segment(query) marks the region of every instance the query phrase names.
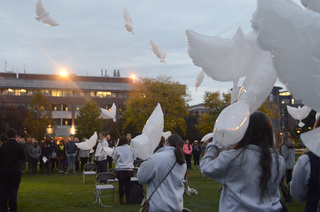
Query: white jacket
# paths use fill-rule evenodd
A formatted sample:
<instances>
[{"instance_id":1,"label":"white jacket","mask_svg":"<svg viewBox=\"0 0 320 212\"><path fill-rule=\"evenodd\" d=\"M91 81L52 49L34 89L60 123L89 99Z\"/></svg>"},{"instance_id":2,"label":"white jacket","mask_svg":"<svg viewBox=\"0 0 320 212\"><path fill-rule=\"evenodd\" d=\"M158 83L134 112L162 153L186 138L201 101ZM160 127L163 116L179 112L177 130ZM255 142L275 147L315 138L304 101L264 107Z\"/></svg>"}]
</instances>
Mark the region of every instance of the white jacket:
<instances>
[{"instance_id":1,"label":"white jacket","mask_svg":"<svg viewBox=\"0 0 320 212\"><path fill-rule=\"evenodd\" d=\"M155 211L159 212L162 211L183 211L183 200L184 186L183 182L187 167L185 163L181 165L177 163L171 172L153 195L151 198L149 210L150 212ZM175 147L167 146L159 149L156 153L152 155L143 163L141 165L138 171L138 179L141 184L147 184L147 198L148 198L164 178L173 165L176 161L176 156L175 158L174 151Z\"/></svg>"},{"instance_id":2,"label":"white jacket","mask_svg":"<svg viewBox=\"0 0 320 212\"><path fill-rule=\"evenodd\" d=\"M128 144L124 144L126 145L118 146L114 149L113 157L116 164L116 169L117 171L122 170L133 170L134 166L133 163L134 161L133 154Z\"/></svg>"},{"instance_id":3,"label":"white jacket","mask_svg":"<svg viewBox=\"0 0 320 212\"><path fill-rule=\"evenodd\" d=\"M99 140L96 150L95 155L96 158L97 156L97 161L102 161L107 159L107 152L102 148L104 148L108 147L108 143L104 138L103 140Z\"/></svg>"},{"instance_id":4,"label":"white jacket","mask_svg":"<svg viewBox=\"0 0 320 212\"><path fill-rule=\"evenodd\" d=\"M223 184L223 187L220 199L219 207L219 211L224 212L242 212L253 211L257 212L262 211L266 211L270 212L275 211L279 211L282 207L280 201L281 196L279 190L280 181L285 171L285 160L280 156L277 157L279 162L279 172L277 176L276 154L271 148L273 161L272 166L272 176L268 188L272 188L276 189L276 192L263 199L263 202L260 202L260 193L259 180L261 172L259 163L260 153L260 147L253 145L249 145L247 149L239 156L241 149L234 149L222 151L217 158L213 159L218 148L211 142L207 147L207 153L200 162L200 166L202 173L203 173L217 182Z\"/></svg>"}]
</instances>

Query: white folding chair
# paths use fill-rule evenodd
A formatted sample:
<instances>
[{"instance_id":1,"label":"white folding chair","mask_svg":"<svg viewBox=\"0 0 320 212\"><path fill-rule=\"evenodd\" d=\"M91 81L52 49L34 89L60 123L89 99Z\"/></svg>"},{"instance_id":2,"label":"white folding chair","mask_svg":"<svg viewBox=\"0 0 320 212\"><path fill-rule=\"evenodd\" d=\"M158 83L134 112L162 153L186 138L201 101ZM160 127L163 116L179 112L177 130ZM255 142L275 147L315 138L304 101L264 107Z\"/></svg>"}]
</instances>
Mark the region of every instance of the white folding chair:
<instances>
[{"instance_id":1,"label":"white folding chair","mask_svg":"<svg viewBox=\"0 0 320 212\"><path fill-rule=\"evenodd\" d=\"M94 175L94 177L97 173L97 165L94 163L87 163L84 165L83 172L83 184L85 184L85 176L87 176L87 175L89 176L92 175L90 176Z\"/></svg>"},{"instance_id":2,"label":"white folding chair","mask_svg":"<svg viewBox=\"0 0 320 212\"><path fill-rule=\"evenodd\" d=\"M130 181L133 182L137 182L138 181L137 174L139 168L138 167L134 167L133 169L134 175L135 176L131 177Z\"/></svg>"},{"instance_id":3,"label":"white folding chair","mask_svg":"<svg viewBox=\"0 0 320 212\"><path fill-rule=\"evenodd\" d=\"M116 194L115 181L114 181L111 183L110 181L115 179L115 177L113 173L106 172L102 172L96 176L95 191L95 203L99 202L100 205L106 207L112 207L103 204L101 198L113 197L115 204L116 202ZM109 195L109 191L111 191L113 192L113 196Z\"/></svg>"}]
</instances>

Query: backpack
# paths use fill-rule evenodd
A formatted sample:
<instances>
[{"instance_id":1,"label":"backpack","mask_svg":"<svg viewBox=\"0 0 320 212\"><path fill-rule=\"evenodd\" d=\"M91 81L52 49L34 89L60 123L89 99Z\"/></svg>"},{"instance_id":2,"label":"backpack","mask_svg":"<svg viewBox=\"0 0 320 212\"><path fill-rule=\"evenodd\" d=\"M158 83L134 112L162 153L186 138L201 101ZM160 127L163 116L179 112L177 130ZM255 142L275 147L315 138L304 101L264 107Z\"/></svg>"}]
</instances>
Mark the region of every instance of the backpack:
<instances>
[{"instance_id":1,"label":"backpack","mask_svg":"<svg viewBox=\"0 0 320 212\"><path fill-rule=\"evenodd\" d=\"M143 193L143 189L142 185L138 182L136 181L132 181L134 182L130 182L130 187L129 200L127 202L131 204L141 204L142 201L144 197Z\"/></svg>"}]
</instances>

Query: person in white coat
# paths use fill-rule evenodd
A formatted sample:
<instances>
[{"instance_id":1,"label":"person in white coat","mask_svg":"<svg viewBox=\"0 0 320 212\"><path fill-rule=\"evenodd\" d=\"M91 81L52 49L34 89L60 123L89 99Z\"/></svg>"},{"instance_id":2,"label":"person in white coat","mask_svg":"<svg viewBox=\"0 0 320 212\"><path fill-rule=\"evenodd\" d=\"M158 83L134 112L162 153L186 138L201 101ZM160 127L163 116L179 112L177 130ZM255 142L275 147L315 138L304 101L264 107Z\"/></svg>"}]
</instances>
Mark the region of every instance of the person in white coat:
<instances>
[{"instance_id":1,"label":"person in white coat","mask_svg":"<svg viewBox=\"0 0 320 212\"><path fill-rule=\"evenodd\" d=\"M316 152L316 149L310 149L307 153L300 156L297 162L294 167L293 172L292 180L290 183L290 193L294 199L301 203L306 202L305 211L316 212L320 212L320 158L313 152ZM314 128L319 127L320 123L320 116L314 124Z\"/></svg>"},{"instance_id":2,"label":"person in white coat","mask_svg":"<svg viewBox=\"0 0 320 212\"><path fill-rule=\"evenodd\" d=\"M141 164L137 174L138 180L141 184L147 184L147 198L151 197L150 196L165 177L171 168L173 167L172 170L153 195L150 200L149 210L150 212L155 211L159 212L164 211L183 211L183 200L184 186L183 182L187 167L186 166L184 155L182 148L182 140L179 135L173 134L167 140L165 146L161 148L155 153L148 158L145 162Z\"/></svg>"},{"instance_id":3,"label":"person in white coat","mask_svg":"<svg viewBox=\"0 0 320 212\"><path fill-rule=\"evenodd\" d=\"M98 173L107 172L107 153L105 149L104 148L108 147L108 143L105 139L105 134L104 132L100 132L99 135L98 142L95 154L95 160L97 161L98 165Z\"/></svg>"},{"instance_id":4,"label":"person in white coat","mask_svg":"<svg viewBox=\"0 0 320 212\"><path fill-rule=\"evenodd\" d=\"M268 211L269 212L282 210L282 205L280 201L281 196L279 190L280 183L285 171L285 164L284 160L275 150L273 139L273 132L271 122L267 115L261 112L255 112L250 116L249 125L243 138L236 144L220 152L219 147L214 141L208 144L205 155L201 161L200 166L202 173L219 183L223 184L219 207L219 211L226 212Z\"/></svg>"}]
</instances>

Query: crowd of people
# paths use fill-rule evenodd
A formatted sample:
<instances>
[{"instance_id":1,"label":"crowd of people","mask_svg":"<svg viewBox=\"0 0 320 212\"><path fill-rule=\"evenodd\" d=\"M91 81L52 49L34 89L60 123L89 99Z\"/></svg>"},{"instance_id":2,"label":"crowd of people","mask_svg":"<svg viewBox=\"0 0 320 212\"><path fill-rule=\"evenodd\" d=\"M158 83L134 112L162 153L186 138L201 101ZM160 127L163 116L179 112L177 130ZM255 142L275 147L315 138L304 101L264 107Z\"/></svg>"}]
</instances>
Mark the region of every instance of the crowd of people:
<instances>
[{"instance_id":1,"label":"crowd of people","mask_svg":"<svg viewBox=\"0 0 320 212\"><path fill-rule=\"evenodd\" d=\"M289 132L283 132L283 141L279 149L275 149L274 136L271 122L267 115L261 112L255 112L250 116L249 125L242 139L235 144L227 147L222 147L213 138L200 144L196 139L192 144L187 139L184 143L179 135L173 134L166 139L162 137L156 150L149 158L142 163L138 170L137 177L140 184L147 184L147 193L146 198L149 203L149 211L183 211L183 194L185 190L183 182L187 172L191 167L191 159L193 155L194 169L200 169L202 173L222 185L219 207L219 211L287 211L286 205L294 199L300 202L307 202L305 211L319 211L320 187L320 160L312 149L303 154L295 164L295 144ZM42 173L49 173L55 171L68 173L71 168L74 173L80 170L79 163L84 164L93 160L97 163L99 172L105 172L112 167L112 159L116 165L116 176L119 181L119 200L121 204L127 202L130 194L130 179L134 174L134 157L130 148L131 135L121 135L116 146L109 135L100 132L94 154L87 150L78 150L75 144L80 140L72 135L69 139L58 140L48 139L40 143L33 138L28 137L25 142L15 134L14 130L9 130L6 136L1 136L2 145L0 149L0 203L2 208L7 204L6 200L12 198L9 206L14 208L21 175L25 170L25 161L28 161L28 174L36 174L37 165L40 160L40 169ZM20 176L9 180L15 186L9 188L5 186L12 174L16 174ZM105 147L114 147L113 157L107 155ZM315 124L314 128L318 127L320 123L319 117ZM14 157L8 155L9 150L14 152ZM13 157L10 164L6 157ZM284 198L282 202L281 191Z\"/></svg>"}]
</instances>

